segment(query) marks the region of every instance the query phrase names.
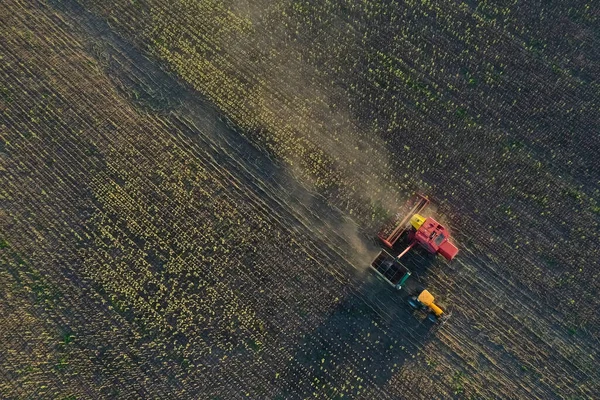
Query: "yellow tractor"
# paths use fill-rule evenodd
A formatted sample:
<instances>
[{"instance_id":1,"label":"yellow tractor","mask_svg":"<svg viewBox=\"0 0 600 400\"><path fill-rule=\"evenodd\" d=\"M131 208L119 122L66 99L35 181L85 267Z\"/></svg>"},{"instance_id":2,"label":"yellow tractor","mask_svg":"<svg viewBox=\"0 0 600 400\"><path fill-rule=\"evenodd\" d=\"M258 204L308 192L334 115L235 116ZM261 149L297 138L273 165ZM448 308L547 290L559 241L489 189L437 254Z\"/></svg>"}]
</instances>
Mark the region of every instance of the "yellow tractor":
<instances>
[{"instance_id":1,"label":"yellow tractor","mask_svg":"<svg viewBox=\"0 0 600 400\"><path fill-rule=\"evenodd\" d=\"M434 296L427 290L423 290L418 296L413 296L409 299L409 303L413 308L417 310L421 310L425 311L429 313L428 318L430 320L433 322L444 322L450 316L446 313L439 306L435 304L434 300L435 300Z\"/></svg>"}]
</instances>

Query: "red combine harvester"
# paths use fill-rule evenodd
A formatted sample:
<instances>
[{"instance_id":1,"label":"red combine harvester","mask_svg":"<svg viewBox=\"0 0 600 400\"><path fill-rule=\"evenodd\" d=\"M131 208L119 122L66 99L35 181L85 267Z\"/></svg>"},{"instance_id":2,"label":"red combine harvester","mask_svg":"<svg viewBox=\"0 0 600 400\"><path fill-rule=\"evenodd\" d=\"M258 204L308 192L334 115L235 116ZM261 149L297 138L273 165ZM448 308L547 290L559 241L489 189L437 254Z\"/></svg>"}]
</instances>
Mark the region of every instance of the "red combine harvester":
<instances>
[{"instance_id":1,"label":"red combine harvester","mask_svg":"<svg viewBox=\"0 0 600 400\"><path fill-rule=\"evenodd\" d=\"M430 253L435 254L439 253L450 262L457 255L458 249L449 240L450 235L446 228L431 217L424 217L419 213L424 210L430 202L428 198L422 195L418 194L409 212L405 214L399 222L396 218L383 228L380 232L378 236L383 243L390 249L394 248L398 240L407 229L410 229L408 236L409 246L395 258L399 259L403 256L413 247L418 244L425 248Z\"/></svg>"},{"instance_id":2,"label":"red combine harvester","mask_svg":"<svg viewBox=\"0 0 600 400\"><path fill-rule=\"evenodd\" d=\"M449 261L457 255L458 249L449 240L450 235L446 228L431 217L424 217L420 214L430 203L429 199L422 195L418 194L406 204L404 208L387 224L381 230L377 236L390 252L383 249L371 264L372 268L389 283L397 289L401 289L411 273L406 266L402 265L399 261L411 248L418 244L433 254L440 254ZM408 229L408 246L396 256L389 253L396 253L399 240Z\"/></svg>"}]
</instances>

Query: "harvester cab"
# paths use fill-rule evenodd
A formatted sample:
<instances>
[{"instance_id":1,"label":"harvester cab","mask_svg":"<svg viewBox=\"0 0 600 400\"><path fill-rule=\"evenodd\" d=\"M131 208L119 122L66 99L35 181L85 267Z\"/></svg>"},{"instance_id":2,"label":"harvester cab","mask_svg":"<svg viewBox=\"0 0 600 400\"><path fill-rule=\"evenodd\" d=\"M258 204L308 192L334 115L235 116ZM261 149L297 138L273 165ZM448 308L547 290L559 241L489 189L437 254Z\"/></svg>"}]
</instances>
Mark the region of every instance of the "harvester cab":
<instances>
[{"instance_id":1,"label":"harvester cab","mask_svg":"<svg viewBox=\"0 0 600 400\"><path fill-rule=\"evenodd\" d=\"M448 318L449 314L445 313L439 306L435 304L434 300L435 300L434 296L427 290L423 290L418 296L412 296L408 301L410 306L417 310L420 310L428 312L428 319L433 322L443 322Z\"/></svg>"}]
</instances>

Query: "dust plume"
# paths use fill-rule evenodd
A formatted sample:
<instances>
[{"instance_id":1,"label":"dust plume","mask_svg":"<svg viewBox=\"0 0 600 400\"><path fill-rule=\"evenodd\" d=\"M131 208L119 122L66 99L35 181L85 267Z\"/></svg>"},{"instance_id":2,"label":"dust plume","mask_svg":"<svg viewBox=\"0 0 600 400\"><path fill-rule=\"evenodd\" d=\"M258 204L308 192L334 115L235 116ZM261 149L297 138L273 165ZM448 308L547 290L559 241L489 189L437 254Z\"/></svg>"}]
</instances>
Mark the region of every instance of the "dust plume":
<instances>
[{"instance_id":1,"label":"dust plume","mask_svg":"<svg viewBox=\"0 0 600 400\"><path fill-rule=\"evenodd\" d=\"M292 2L232 0L224 3L215 1L194 3L175 1L170 10L154 8L148 36L158 45L158 55L169 60L175 71L211 99L245 136L284 166L308 191L320 196L345 218L350 218L356 226L340 224L340 219L325 211L318 214L322 225L329 225L353 249L348 252L358 264L368 257L369 237L373 236L384 219L404 203L410 190L407 183L393 174L390 165L394 155L390 154L383 139L364 122L360 122L347 97L347 91L327 75L326 60L311 59L312 35L327 37L340 29L344 22L334 15L327 15L328 23L309 31L309 37L303 37L293 25L299 22L290 16L297 13ZM210 35L210 47L200 40L181 34L171 35L169 15L175 9L175 15L186 15L191 29ZM357 38L347 35L334 45L348 54L358 55L364 51ZM168 48L159 44L169 42Z\"/></svg>"},{"instance_id":2,"label":"dust plume","mask_svg":"<svg viewBox=\"0 0 600 400\"><path fill-rule=\"evenodd\" d=\"M327 226L346 243L344 254L355 267L366 268L380 249L372 239L386 215L393 214L407 199L407 187L392 187L390 160L391 156L383 140L355 119L343 89L321 77L319 65L305 60L305 43L294 36L287 27L276 21L286 21L282 16L288 6L285 2L274 3L269 1L254 3L244 0L229 1L230 10L251 23L252 32L242 41L222 46L232 59L239 59L239 54L248 55L240 61L239 69L247 68L244 64L251 60L253 72L260 76L261 82L252 86L249 95L252 100L252 110L265 136L258 140L280 159L285 160L286 169L310 191L323 195L329 205L339 209L344 219L320 212L321 223ZM361 46L346 42L348 51L359 51ZM336 30L343 21L334 20L329 29ZM308 199L298 199L306 204ZM274 87L278 93L271 92Z\"/></svg>"},{"instance_id":3,"label":"dust plume","mask_svg":"<svg viewBox=\"0 0 600 400\"><path fill-rule=\"evenodd\" d=\"M293 35L292 29L286 25L286 12L290 12L291 2L233 0L225 4L232 12L248 22L251 27L242 41L223 43L222 47L231 60L235 60L240 71L251 68L253 76L259 76L259 82L249 86L247 98L252 99L247 106L251 107L257 127L262 133L258 140L263 142L270 151L283 160L294 175L298 177L313 190L319 191L329 198L339 207L349 213L356 207L370 208L374 203L393 212L405 199L398 201L399 187L391 187L390 155L382 139L360 123L354 118L344 90L322 77L320 64L305 60L307 43ZM332 18L331 27L323 29L322 36L337 30L343 22ZM339 43L348 51L358 51L362 48L354 43ZM359 217L355 212L351 218Z\"/></svg>"}]
</instances>

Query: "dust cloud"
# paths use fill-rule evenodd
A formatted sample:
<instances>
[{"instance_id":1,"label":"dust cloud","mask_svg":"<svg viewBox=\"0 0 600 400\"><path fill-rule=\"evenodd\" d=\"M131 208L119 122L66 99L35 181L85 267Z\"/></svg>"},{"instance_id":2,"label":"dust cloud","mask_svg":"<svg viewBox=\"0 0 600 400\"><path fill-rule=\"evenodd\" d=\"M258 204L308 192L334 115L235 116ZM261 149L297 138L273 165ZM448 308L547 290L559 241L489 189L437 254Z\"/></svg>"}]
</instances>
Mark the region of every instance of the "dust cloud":
<instances>
[{"instance_id":1,"label":"dust cloud","mask_svg":"<svg viewBox=\"0 0 600 400\"><path fill-rule=\"evenodd\" d=\"M285 24L286 18L281 15L290 12L291 2L281 1L263 1L233 0L225 4L233 13L250 22L252 30L244 39L234 43L223 43L222 47L231 59L239 62L239 71L251 69L253 75L259 76L260 82L254 86L249 94L258 120L266 131L278 141L275 150L288 160L288 166L296 176L304 177L303 182L312 185L311 190L317 190L327 184L315 179L311 181L307 176L315 175L301 159L314 159L313 167L331 170L320 172L353 193L358 193L363 200L372 204L376 203L389 210L393 210L404 202L406 198L398 200L398 187L392 187L392 179L384 180L383 176L391 177L390 162L391 157L383 141L378 136L359 124L353 116L343 90L331 82L321 78L317 65L311 65L303 59L307 45L301 40L296 41L293 34ZM337 206L348 211L349 205L337 202ZM342 23L334 20L331 30ZM305 154L293 154L297 149Z\"/></svg>"},{"instance_id":2,"label":"dust cloud","mask_svg":"<svg viewBox=\"0 0 600 400\"><path fill-rule=\"evenodd\" d=\"M215 57L214 65L222 69L224 76L229 76L237 82L229 87L240 92L225 95L232 107L223 111L247 137L283 164L289 174L314 196L305 196L296 191L297 199L307 209L320 208L305 218L311 218L315 226L322 226L328 237L337 237L348 244L339 246L354 265L368 265L373 255L371 239L387 214L393 214L408 198L409 189L406 182L393 176L390 163L394 155L389 153L383 140L355 118L344 89L322 75L324 66L306 57L311 38L299 38L287 15L292 13L292 3L288 1L266 1L232 0L227 2L177 3L181 15L205 15L208 26L202 28L211 33L211 46L218 50L219 58ZM329 30L336 30L343 22L330 15L332 24L328 27L322 27L319 34L327 35ZM323 198L333 212L312 203L319 197ZM185 51L191 51L190 58L205 56L186 46ZM361 47L348 43L347 52L360 51ZM162 14L153 16L159 23Z\"/></svg>"},{"instance_id":3,"label":"dust cloud","mask_svg":"<svg viewBox=\"0 0 600 400\"><path fill-rule=\"evenodd\" d=\"M285 2L234 0L226 4L232 12L251 23L252 33L238 43L225 43L222 48L233 59L240 61L239 70L244 71L250 59L252 72L260 77L260 84L255 84L250 95L258 120L277 143L273 148L275 155L286 160L286 169L311 192L323 193L329 204L339 209L346 219L342 222L326 213L320 213L321 222L329 227L349 245L345 256L356 266L367 267L379 249L369 238L374 236L383 217L373 218L375 205L388 213L393 213L408 199L406 187L392 186L390 163L391 156L382 139L361 125L353 116L343 90L331 82L321 79L317 66L304 61L305 48L302 40L295 41L291 32L282 23L282 15L291 3ZM332 181L336 186L336 196L326 193ZM330 29L334 29L342 21L335 21ZM312 159L312 164L307 164L306 159ZM248 55L240 60L240 54ZM299 199L306 203L308 199Z\"/></svg>"}]
</instances>

